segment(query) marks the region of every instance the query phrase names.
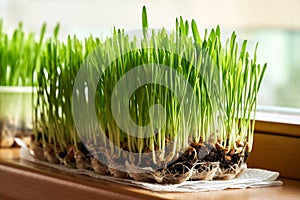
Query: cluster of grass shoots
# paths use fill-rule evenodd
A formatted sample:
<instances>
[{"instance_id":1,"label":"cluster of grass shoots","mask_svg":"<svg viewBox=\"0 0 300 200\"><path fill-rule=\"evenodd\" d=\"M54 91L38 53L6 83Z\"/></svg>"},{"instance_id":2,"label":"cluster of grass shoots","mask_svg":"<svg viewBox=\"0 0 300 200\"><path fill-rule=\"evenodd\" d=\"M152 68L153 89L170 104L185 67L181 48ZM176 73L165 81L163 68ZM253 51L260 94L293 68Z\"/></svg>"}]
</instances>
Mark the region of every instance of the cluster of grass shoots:
<instances>
[{"instance_id":1,"label":"cluster of grass shoots","mask_svg":"<svg viewBox=\"0 0 300 200\"><path fill-rule=\"evenodd\" d=\"M35 34L31 33L28 34L24 31L22 23L19 23L18 28L15 29L11 35L5 32L3 25L3 20L0 20L0 75L1 77L0 82L0 86L32 86L34 80L36 76L36 72L35 68L39 66L39 56L42 49L44 35L45 35L46 26L45 23L42 27L39 40L37 41L35 37Z\"/></svg>"},{"instance_id":2,"label":"cluster of grass shoots","mask_svg":"<svg viewBox=\"0 0 300 200\"><path fill-rule=\"evenodd\" d=\"M244 41L240 48L237 41L237 36L234 31L224 46L221 42L221 32L219 27L210 31L205 30L204 36L201 36L194 20L190 23L180 18L176 20L176 28L172 33L168 33L164 28L147 36L148 25L147 16L144 8L143 17L144 38L140 39L130 37L122 30L115 30L108 42L91 36L83 41L69 35L67 42L62 42L57 39L57 31L54 37L47 40L41 56L40 72L38 76L37 92L38 98L35 105L37 122L35 129L35 134L41 133L44 143L48 143L64 148L73 143L77 149L81 138L74 125L72 105L72 96L74 83L78 70L91 53L96 51L95 57L97 70L101 71L104 64L109 66L105 71L96 86L87 89L91 90L97 86L95 102L89 102L85 86L78 92L79 98L85 98L86 105L82 105L82 112L81 117L83 121L89 118L89 103L93 103L96 109L99 125L103 131L101 135L96 135L95 125L91 123L85 123L85 137L94 144L105 146L110 144L111 154L117 154L121 152L114 152L114 145L131 152L142 153L151 150L153 154L153 162L157 162L154 150L163 152L166 145L172 141L172 156L177 152L183 150L192 142L199 143L204 142L221 143L224 148L232 149L236 148L236 142L248 142L251 149L253 139L254 123L251 114L256 108L256 98L266 66L256 63L256 49L252 59L246 49L247 41ZM168 88L158 84L147 84L137 89L130 98L128 104L131 119L140 126L145 126L151 122L149 108L155 104L160 104L165 109L166 119L165 125L158 132L156 127L151 127L155 134L150 137L144 138L142 132L136 132L137 138L122 130L117 124L113 116L111 105L111 99L115 85L125 73L138 66L146 66L155 72L155 64L167 66L179 72L187 81L192 88L193 94L196 98L197 110L191 105L183 110L177 96ZM168 74L157 71L156 76L157 80L169 79ZM173 158L162 153L160 157L160 161ZM110 57L118 57L112 63L108 62ZM170 80L170 83L179 84L178 79ZM103 138L108 138L112 143L107 144ZM140 77L136 77L132 82L138 82ZM127 123L129 119L125 118L123 124ZM165 49L177 49L173 52ZM192 100L183 98L185 102ZM120 89L125 90L128 85ZM154 48L163 46L167 48ZM179 91L184 95L184 91Z\"/></svg>"}]
</instances>

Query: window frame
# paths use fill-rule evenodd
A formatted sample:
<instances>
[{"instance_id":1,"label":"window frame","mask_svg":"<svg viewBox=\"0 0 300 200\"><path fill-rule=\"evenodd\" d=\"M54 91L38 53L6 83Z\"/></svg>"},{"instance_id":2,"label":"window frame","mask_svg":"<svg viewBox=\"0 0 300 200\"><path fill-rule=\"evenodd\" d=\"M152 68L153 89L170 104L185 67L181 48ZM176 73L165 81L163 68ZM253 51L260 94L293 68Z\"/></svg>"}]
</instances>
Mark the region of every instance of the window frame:
<instances>
[{"instance_id":1,"label":"window frame","mask_svg":"<svg viewBox=\"0 0 300 200\"><path fill-rule=\"evenodd\" d=\"M300 160L297 158L300 153L300 115L297 115L297 113L287 112L277 112L276 107L275 109L259 110L257 111L255 120L254 137L254 141L252 150L250 154L249 160L247 161L248 167L253 168L259 168L271 170L279 172L281 177L300 180Z\"/></svg>"},{"instance_id":2,"label":"window frame","mask_svg":"<svg viewBox=\"0 0 300 200\"><path fill-rule=\"evenodd\" d=\"M290 109L280 108L281 111L277 110L279 109L275 107L271 107L264 110L260 109L256 112L255 123L255 132L267 133L272 134L276 134L294 137L300 137L300 115L296 112L289 112Z\"/></svg>"}]
</instances>

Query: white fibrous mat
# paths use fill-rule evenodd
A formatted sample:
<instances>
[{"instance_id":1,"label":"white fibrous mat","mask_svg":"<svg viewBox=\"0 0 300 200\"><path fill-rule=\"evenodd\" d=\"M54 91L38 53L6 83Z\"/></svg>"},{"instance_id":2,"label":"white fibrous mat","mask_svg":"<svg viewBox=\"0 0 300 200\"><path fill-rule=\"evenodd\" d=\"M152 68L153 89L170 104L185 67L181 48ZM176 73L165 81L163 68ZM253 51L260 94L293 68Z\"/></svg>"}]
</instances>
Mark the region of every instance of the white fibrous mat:
<instances>
[{"instance_id":1,"label":"white fibrous mat","mask_svg":"<svg viewBox=\"0 0 300 200\"><path fill-rule=\"evenodd\" d=\"M281 186L283 181L277 180L279 173L271 171L259 169L250 168L246 169L242 175L237 178L230 180L223 180L201 181L187 181L180 184L175 184L165 185L154 183L139 182L134 180L117 178L107 175L100 175L90 170L78 169L71 169L66 167L62 165L54 164L37 160L33 158L30 154L28 149L25 144L21 145L20 157L25 160L29 161L52 168L73 174L80 174L89 176L94 178L108 181L120 184L143 188L151 191L164 192L193 192L214 191L228 189L235 189L256 188L260 187ZM20 144L20 141L17 142Z\"/></svg>"}]
</instances>

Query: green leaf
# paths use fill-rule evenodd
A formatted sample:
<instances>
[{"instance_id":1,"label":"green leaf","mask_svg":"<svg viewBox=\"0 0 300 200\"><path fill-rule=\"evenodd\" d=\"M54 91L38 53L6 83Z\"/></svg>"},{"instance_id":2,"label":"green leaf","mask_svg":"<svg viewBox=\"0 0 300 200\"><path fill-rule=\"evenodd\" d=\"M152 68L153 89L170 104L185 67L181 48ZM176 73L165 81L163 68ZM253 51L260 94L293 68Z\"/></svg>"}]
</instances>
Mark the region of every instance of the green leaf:
<instances>
[{"instance_id":1,"label":"green leaf","mask_svg":"<svg viewBox=\"0 0 300 200\"><path fill-rule=\"evenodd\" d=\"M147 29L148 28L148 24L147 13L146 8L147 7L143 6L142 15L142 25L143 29Z\"/></svg>"},{"instance_id":2,"label":"green leaf","mask_svg":"<svg viewBox=\"0 0 300 200\"><path fill-rule=\"evenodd\" d=\"M182 16L180 16L180 29L179 29L181 34L187 35L185 33L185 26Z\"/></svg>"},{"instance_id":3,"label":"green leaf","mask_svg":"<svg viewBox=\"0 0 300 200\"><path fill-rule=\"evenodd\" d=\"M60 24L59 23L55 26L53 34L54 39L57 39L58 38L58 34L60 29Z\"/></svg>"},{"instance_id":4,"label":"green leaf","mask_svg":"<svg viewBox=\"0 0 300 200\"><path fill-rule=\"evenodd\" d=\"M197 25L194 19L193 19L191 23L192 25L192 31L195 42L201 45L202 41L198 30Z\"/></svg>"},{"instance_id":5,"label":"green leaf","mask_svg":"<svg viewBox=\"0 0 300 200\"><path fill-rule=\"evenodd\" d=\"M243 45L242 43L242 48L240 54L240 59L243 60L244 60L246 51L247 41L248 40L244 40Z\"/></svg>"},{"instance_id":6,"label":"green leaf","mask_svg":"<svg viewBox=\"0 0 300 200\"><path fill-rule=\"evenodd\" d=\"M189 24L187 20L185 22L185 35L187 36L189 32Z\"/></svg>"}]
</instances>

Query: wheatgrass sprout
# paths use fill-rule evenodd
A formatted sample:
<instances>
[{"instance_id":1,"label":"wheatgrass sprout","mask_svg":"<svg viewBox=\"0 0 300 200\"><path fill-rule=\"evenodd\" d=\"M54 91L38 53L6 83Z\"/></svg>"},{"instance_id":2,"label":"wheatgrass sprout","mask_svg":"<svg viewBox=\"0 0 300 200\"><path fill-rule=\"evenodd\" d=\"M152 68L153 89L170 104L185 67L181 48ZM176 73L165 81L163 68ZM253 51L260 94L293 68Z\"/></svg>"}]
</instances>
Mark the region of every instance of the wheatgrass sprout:
<instances>
[{"instance_id":1,"label":"wheatgrass sprout","mask_svg":"<svg viewBox=\"0 0 300 200\"><path fill-rule=\"evenodd\" d=\"M18 29L15 29L11 37L3 31L3 22L4 21L0 20L0 72L1 76L0 83L1 86L32 86L32 82L35 76L34 69L38 64L39 57L42 46L45 30L45 23L42 27L39 41L36 41L34 33L25 34L22 23L19 23Z\"/></svg>"},{"instance_id":2,"label":"wheatgrass sprout","mask_svg":"<svg viewBox=\"0 0 300 200\"><path fill-rule=\"evenodd\" d=\"M252 115L256 108L256 98L266 67L256 63L256 49L252 60L246 49L246 40L239 48L235 33L228 39L225 45L221 43L221 31L219 27L210 31L205 30L204 36L201 35L194 20L190 23L182 18L176 19L176 26L174 32L169 32L164 29L158 30L149 29L146 10L144 6L142 16L142 34L132 37L132 33L127 33L122 30L114 29L112 36L104 41L91 36L83 42L74 37L69 37L66 43L61 42L55 37L48 40L41 59L41 64L37 88L38 98L36 105L37 123L36 129L35 156L50 162L62 162L68 165L74 165L78 168L91 169L100 174L109 174L119 177L128 177L138 180L162 183L179 183L186 180L203 180L235 178L245 167L245 163L253 143L254 122ZM93 118L92 112L96 112L96 119Z\"/></svg>"},{"instance_id":3,"label":"wheatgrass sprout","mask_svg":"<svg viewBox=\"0 0 300 200\"><path fill-rule=\"evenodd\" d=\"M72 39L69 35L66 44L58 40L59 25L57 25L54 31L53 37L48 39L45 43L45 47L42 52L40 66L38 70L38 83L35 85L37 93L37 98L34 104L35 110L35 118L36 120L34 133L35 135L36 141L40 142L35 149L37 156L41 153L37 147L48 147L43 151L53 151L51 150L60 151L65 150L68 145L73 144L76 149L79 143L80 143L74 128L71 107L71 103L72 83L76 75L78 69L83 61L84 54L82 42L78 40L75 36ZM54 157L50 162L58 162L58 160Z\"/></svg>"}]
</instances>

